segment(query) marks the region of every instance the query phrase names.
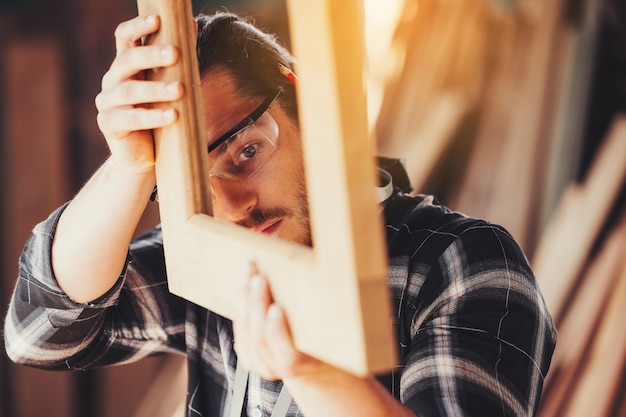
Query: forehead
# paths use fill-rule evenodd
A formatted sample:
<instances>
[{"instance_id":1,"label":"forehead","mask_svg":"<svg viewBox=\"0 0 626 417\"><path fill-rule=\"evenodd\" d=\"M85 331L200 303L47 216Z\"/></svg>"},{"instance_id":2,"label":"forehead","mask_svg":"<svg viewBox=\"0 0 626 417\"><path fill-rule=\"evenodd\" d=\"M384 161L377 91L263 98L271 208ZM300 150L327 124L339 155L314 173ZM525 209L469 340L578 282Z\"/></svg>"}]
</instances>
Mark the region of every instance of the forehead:
<instances>
[{"instance_id":1,"label":"forehead","mask_svg":"<svg viewBox=\"0 0 626 417\"><path fill-rule=\"evenodd\" d=\"M201 86L205 127L207 142L210 143L227 131L244 118L259 104L248 98L241 97L231 76L225 72L215 72L205 75L202 80Z\"/></svg>"}]
</instances>

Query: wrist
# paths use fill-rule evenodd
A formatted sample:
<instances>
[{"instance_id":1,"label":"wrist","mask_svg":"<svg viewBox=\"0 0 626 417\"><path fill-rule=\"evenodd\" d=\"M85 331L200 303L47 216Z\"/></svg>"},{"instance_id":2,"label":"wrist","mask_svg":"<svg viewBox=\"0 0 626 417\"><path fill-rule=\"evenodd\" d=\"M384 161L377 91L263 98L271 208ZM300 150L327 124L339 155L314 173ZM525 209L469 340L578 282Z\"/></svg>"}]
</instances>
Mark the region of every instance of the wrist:
<instances>
[{"instance_id":1,"label":"wrist","mask_svg":"<svg viewBox=\"0 0 626 417\"><path fill-rule=\"evenodd\" d=\"M155 166L153 162L144 161L142 162L136 161L132 163L128 163L117 158L113 155L110 155L107 162L111 167L118 171L130 174L137 174L141 175L154 173L155 169Z\"/></svg>"},{"instance_id":2,"label":"wrist","mask_svg":"<svg viewBox=\"0 0 626 417\"><path fill-rule=\"evenodd\" d=\"M148 167L144 169L132 168L120 163L112 155L102 166L100 180L108 183L117 184L120 190L135 190L131 192L137 196L142 195L144 190L147 195L151 194L156 183L156 178L154 166Z\"/></svg>"}]
</instances>

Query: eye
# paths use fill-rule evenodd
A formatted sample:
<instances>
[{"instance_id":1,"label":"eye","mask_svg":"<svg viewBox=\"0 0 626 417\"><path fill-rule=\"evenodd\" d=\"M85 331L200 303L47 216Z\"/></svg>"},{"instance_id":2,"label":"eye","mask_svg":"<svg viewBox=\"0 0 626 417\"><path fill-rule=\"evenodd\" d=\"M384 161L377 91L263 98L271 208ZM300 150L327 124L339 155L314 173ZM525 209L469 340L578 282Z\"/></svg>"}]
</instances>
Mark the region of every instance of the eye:
<instances>
[{"instance_id":1,"label":"eye","mask_svg":"<svg viewBox=\"0 0 626 417\"><path fill-rule=\"evenodd\" d=\"M257 153L258 144L252 144L252 143L244 146L241 151L239 155L239 160L243 162L244 161L249 160L255 157Z\"/></svg>"}]
</instances>

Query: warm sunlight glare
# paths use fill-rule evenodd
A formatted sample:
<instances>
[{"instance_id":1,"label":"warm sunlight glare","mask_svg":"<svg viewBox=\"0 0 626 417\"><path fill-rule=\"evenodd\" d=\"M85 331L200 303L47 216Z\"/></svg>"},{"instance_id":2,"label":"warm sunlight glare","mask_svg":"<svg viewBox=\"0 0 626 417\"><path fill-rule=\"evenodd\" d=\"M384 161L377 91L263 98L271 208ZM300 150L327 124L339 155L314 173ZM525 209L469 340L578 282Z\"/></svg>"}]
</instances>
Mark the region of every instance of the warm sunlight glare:
<instances>
[{"instance_id":1,"label":"warm sunlight glare","mask_svg":"<svg viewBox=\"0 0 626 417\"><path fill-rule=\"evenodd\" d=\"M367 60L368 104L368 112L370 127L374 124L382 101L384 88L387 79L396 71L401 59L398 53L393 49L392 42L394 32L403 11L405 0L364 0L365 16L365 33Z\"/></svg>"}]
</instances>

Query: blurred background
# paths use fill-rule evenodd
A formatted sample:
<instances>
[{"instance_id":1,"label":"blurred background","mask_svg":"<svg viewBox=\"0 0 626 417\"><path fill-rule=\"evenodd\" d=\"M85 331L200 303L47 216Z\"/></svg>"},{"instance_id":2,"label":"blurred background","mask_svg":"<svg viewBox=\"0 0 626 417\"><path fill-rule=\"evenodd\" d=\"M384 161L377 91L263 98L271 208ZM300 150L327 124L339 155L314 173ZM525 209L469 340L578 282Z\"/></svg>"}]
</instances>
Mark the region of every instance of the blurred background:
<instances>
[{"instance_id":1,"label":"blurred background","mask_svg":"<svg viewBox=\"0 0 626 417\"><path fill-rule=\"evenodd\" d=\"M365 13L371 138L380 155L403 158L416 193L433 193L452 209L505 226L527 252L559 330L560 338L546 382L539 416L626 416L626 328L626 56L626 2L619 0L365 0ZM97 128L94 99L114 55L113 32L118 23L136 15L136 3L129 0L0 0L0 235L0 298L4 312L16 279L18 255L31 228L77 191L109 153ZM77 373L48 372L10 364L3 351L0 356L0 415L10 417L45 417L176 416L185 392L185 374L182 357L159 357L135 364ZM193 1L196 13L221 9L244 13L289 44L289 32L284 0ZM150 204L140 228L158 223L158 206Z\"/></svg>"}]
</instances>

